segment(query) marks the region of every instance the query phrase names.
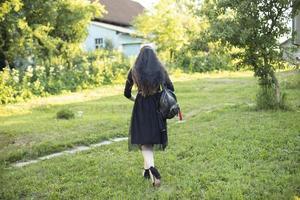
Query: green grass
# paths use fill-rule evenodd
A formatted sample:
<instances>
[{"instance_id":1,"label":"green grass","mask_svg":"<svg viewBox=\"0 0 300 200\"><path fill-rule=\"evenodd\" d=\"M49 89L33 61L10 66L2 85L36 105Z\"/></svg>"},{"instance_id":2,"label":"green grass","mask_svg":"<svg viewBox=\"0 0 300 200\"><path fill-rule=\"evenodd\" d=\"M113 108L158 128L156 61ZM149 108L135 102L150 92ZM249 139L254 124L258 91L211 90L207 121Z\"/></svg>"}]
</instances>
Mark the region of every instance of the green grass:
<instances>
[{"instance_id":1,"label":"green grass","mask_svg":"<svg viewBox=\"0 0 300 200\"><path fill-rule=\"evenodd\" d=\"M80 144L87 144L94 143L109 138L117 136L123 136L127 135L127 130L126 125L129 121L130 105L122 96L105 97L97 100L88 101L81 103L74 103L63 105L48 105L34 108L27 114L16 115L0 117L2 122L0 126L1 140L1 149L0 160L8 162L31 158L62 150ZM77 116L77 112L83 112L82 116L74 119L66 120L59 120L55 117L57 112L66 108L73 110Z\"/></svg>"},{"instance_id":2,"label":"green grass","mask_svg":"<svg viewBox=\"0 0 300 200\"><path fill-rule=\"evenodd\" d=\"M0 158L2 162L0 180L0 199L292 199L300 194L300 148L300 88L296 87L283 88L287 94L289 103L292 109L288 111L256 111L254 105L257 88L256 80L250 76L234 77L226 76L215 78L204 77L188 81L174 83L185 119L185 123L177 123L176 119L169 121L169 146L165 152L155 152L155 162L162 175L163 184L159 189L155 189L141 177L142 158L139 152L127 152L127 142L120 142L72 155L67 155L20 168L9 168L9 163L17 160L28 159L58 151L79 144L89 144L108 138L119 136L126 136L132 107L132 103L119 94L95 97L88 100L55 104L48 103L41 106L34 106L35 100L24 104L25 111L7 111L0 118ZM77 116L70 120L56 120L56 112L64 108L68 108L75 112L83 111L82 117ZM288 73L280 74L281 81L294 80L300 73Z\"/></svg>"}]
</instances>

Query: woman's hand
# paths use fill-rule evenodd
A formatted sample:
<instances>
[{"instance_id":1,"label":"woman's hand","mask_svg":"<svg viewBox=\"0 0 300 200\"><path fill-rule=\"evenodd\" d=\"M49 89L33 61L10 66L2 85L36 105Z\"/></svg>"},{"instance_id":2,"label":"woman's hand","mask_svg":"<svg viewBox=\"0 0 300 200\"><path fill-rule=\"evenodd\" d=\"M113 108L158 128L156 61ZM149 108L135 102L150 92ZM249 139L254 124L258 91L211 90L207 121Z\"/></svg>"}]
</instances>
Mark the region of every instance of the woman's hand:
<instances>
[{"instance_id":1,"label":"woman's hand","mask_svg":"<svg viewBox=\"0 0 300 200\"><path fill-rule=\"evenodd\" d=\"M133 96L131 96L130 99L131 100L134 102L135 101L135 97Z\"/></svg>"}]
</instances>

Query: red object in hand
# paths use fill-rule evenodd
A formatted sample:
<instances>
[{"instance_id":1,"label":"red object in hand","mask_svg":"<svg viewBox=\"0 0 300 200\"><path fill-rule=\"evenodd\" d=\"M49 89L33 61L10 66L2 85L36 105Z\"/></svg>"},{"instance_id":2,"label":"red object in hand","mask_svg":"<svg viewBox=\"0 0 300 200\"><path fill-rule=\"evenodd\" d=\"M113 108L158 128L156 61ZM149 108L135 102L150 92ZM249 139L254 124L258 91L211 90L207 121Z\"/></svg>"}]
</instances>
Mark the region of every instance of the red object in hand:
<instances>
[{"instance_id":1,"label":"red object in hand","mask_svg":"<svg viewBox=\"0 0 300 200\"><path fill-rule=\"evenodd\" d=\"M179 120L182 121L183 117L182 119L182 115L181 111L179 111L178 116L179 116Z\"/></svg>"}]
</instances>

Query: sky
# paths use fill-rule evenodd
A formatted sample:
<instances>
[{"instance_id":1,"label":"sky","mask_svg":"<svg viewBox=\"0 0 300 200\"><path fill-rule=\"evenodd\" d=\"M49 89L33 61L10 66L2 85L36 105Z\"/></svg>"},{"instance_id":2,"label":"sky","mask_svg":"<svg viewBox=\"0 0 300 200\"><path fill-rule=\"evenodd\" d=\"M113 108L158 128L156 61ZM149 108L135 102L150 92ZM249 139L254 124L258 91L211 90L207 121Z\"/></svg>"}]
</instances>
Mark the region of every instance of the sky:
<instances>
[{"instance_id":1,"label":"sky","mask_svg":"<svg viewBox=\"0 0 300 200\"><path fill-rule=\"evenodd\" d=\"M145 7L149 9L151 8L154 3L158 2L158 0L133 0L139 2L141 4Z\"/></svg>"}]
</instances>

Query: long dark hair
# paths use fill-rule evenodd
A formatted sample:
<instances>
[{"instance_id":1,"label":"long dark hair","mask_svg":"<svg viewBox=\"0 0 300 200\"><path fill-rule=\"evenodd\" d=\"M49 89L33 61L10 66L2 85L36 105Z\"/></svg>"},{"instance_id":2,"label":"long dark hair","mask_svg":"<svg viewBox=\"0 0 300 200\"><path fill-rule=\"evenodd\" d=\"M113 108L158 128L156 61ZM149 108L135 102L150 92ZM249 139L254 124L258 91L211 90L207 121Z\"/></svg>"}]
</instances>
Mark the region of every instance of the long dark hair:
<instances>
[{"instance_id":1,"label":"long dark hair","mask_svg":"<svg viewBox=\"0 0 300 200\"><path fill-rule=\"evenodd\" d=\"M137 86L141 92L143 96L147 96L156 93L158 89L165 79L166 73L166 71L163 65L162 65L153 49L149 46L144 46L140 51L140 52L136 60L133 68L132 69L132 75L134 82Z\"/></svg>"}]
</instances>

